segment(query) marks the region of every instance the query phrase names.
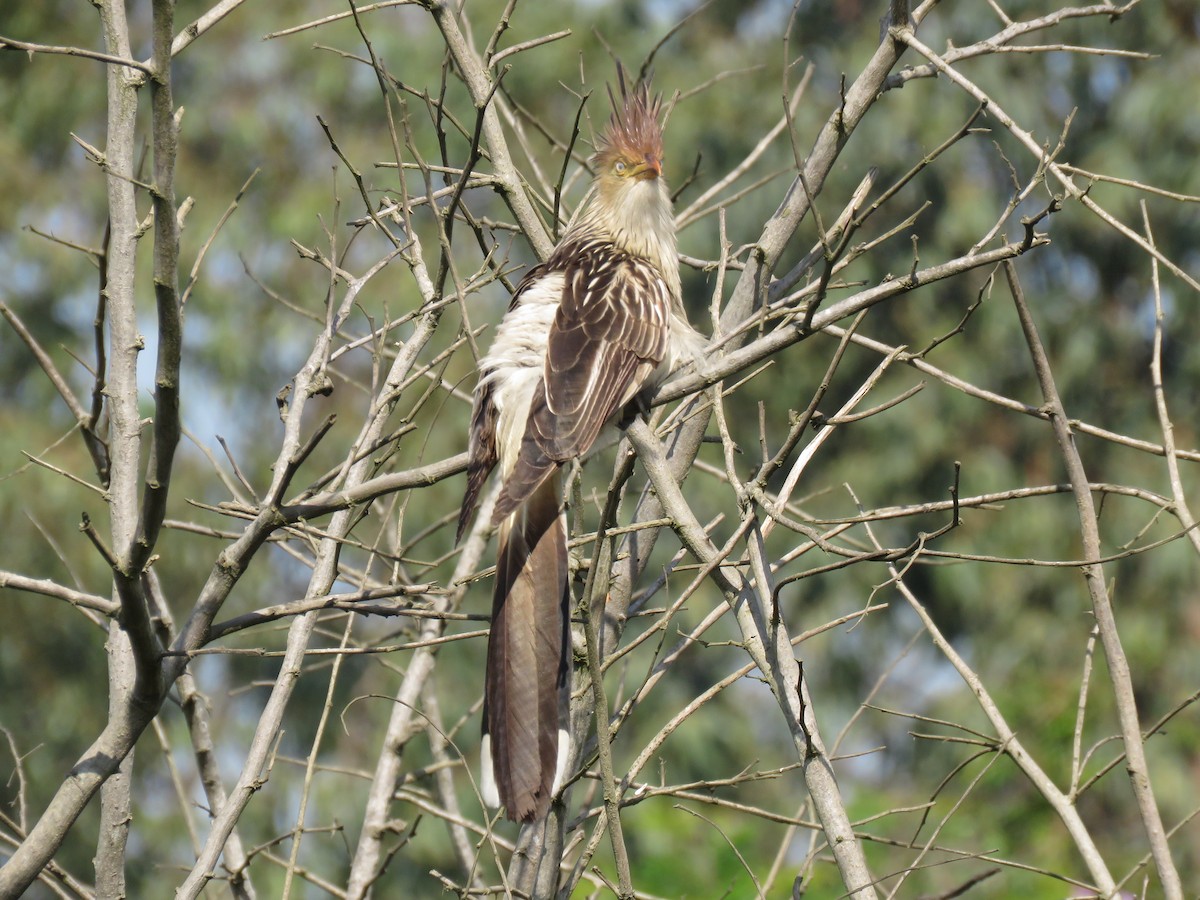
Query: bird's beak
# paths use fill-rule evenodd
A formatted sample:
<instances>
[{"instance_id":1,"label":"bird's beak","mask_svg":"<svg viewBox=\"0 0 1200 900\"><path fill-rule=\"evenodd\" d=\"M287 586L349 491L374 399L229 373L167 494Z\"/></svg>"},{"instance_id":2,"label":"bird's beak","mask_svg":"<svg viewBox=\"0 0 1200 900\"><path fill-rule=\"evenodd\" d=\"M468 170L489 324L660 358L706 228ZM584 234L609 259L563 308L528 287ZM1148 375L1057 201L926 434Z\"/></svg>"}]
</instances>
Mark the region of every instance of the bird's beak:
<instances>
[{"instance_id":1,"label":"bird's beak","mask_svg":"<svg viewBox=\"0 0 1200 900\"><path fill-rule=\"evenodd\" d=\"M659 158L651 154L646 154L644 158L643 164L639 165L636 174L637 180L643 180L660 177L662 173L662 163Z\"/></svg>"}]
</instances>

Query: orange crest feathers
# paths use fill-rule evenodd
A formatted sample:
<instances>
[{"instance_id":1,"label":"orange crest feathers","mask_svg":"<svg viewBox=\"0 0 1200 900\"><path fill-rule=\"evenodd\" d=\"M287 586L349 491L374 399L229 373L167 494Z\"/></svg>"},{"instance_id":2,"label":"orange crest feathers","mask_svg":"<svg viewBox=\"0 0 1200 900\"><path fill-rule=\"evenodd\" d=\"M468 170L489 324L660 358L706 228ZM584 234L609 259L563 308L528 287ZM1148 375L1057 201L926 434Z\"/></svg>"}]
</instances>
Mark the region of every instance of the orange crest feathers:
<instances>
[{"instance_id":1,"label":"orange crest feathers","mask_svg":"<svg viewBox=\"0 0 1200 900\"><path fill-rule=\"evenodd\" d=\"M620 98L614 96L611 85L607 88L614 110L607 125L597 142L596 161L602 163L618 157L639 160L649 157L661 162L663 149L662 136L662 125L659 120L661 109L661 95L651 95L650 77L638 82L630 92L627 86L624 68L618 63L617 69Z\"/></svg>"}]
</instances>

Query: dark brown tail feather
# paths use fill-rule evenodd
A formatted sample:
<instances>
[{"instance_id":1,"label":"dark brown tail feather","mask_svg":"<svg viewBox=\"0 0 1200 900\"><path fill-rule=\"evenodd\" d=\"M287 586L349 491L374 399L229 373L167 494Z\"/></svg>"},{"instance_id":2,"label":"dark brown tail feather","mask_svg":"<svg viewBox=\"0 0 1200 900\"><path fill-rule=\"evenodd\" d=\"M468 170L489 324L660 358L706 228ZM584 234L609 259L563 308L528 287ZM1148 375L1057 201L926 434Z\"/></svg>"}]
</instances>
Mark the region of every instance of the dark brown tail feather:
<instances>
[{"instance_id":1,"label":"dark brown tail feather","mask_svg":"<svg viewBox=\"0 0 1200 900\"><path fill-rule=\"evenodd\" d=\"M564 523L559 508L559 477L545 479L501 527L486 673L484 720L484 735L489 737L497 791L509 819L526 822L544 817L550 805L558 758L560 694L567 686L568 662L564 653L566 624L567 552Z\"/></svg>"}]
</instances>

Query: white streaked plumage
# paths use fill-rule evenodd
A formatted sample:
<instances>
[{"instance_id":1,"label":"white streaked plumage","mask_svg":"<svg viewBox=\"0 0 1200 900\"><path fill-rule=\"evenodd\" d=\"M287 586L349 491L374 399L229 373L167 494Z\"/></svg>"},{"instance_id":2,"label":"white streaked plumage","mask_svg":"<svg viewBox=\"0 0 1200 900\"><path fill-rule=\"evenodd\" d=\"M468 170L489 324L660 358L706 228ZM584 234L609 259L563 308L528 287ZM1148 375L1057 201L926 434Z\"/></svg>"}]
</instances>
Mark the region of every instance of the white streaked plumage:
<instances>
[{"instance_id":1,"label":"white streaked plumage","mask_svg":"<svg viewBox=\"0 0 1200 900\"><path fill-rule=\"evenodd\" d=\"M555 272L535 281L520 294L520 302L513 306L498 327L492 346L480 363L481 376L478 389L490 387L497 414L497 437L502 479L507 477L516 461L536 386L542 377L550 328L562 296L564 277L562 272Z\"/></svg>"}]
</instances>

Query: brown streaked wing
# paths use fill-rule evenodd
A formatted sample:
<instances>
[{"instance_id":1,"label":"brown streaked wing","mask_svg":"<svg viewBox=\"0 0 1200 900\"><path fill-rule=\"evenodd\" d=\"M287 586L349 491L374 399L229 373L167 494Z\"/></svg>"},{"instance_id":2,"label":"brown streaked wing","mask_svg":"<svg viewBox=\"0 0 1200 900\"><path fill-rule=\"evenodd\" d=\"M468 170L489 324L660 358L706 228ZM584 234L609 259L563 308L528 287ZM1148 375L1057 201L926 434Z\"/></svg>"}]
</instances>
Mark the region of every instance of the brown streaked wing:
<instances>
[{"instance_id":1,"label":"brown streaked wing","mask_svg":"<svg viewBox=\"0 0 1200 900\"><path fill-rule=\"evenodd\" d=\"M549 458L538 444L532 426L527 426L515 465L504 483L493 510L493 524L498 525L557 470L560 463ZM533 402L534 408L544 404L544 392L540 382Z\"/></svg>"},{"instance_id":2,"label":"brown streaked wing","mask_svg":"<svg viewBox=\"0 0 1200 900\"><path fill-rule=\"evenodd\" d=\"M663 281L649 263L620 251L607 242L593 242L581 247L575 263L567 269L562 302L551 327L544 375L545 402L533 404L529 427L535 440L548 457L561 462L588 452L605 423L638 391L665 356L669 337L669 294Z\"/></svg>"},{"instance_id":3,"label":"brown streaked wing","mask_svg":"<svg viewBox=\"0 0 1200 900\"><path fill-rule=\"evenodd\" d=\"M461 540L478 501L479 494L490 473L497 463L496 429L497 411L492 396L492 386L484 383L476 389L473 405L468 452L467 487L464 493L456 534L456 544Z\"/></svg>"}]
</instances>

